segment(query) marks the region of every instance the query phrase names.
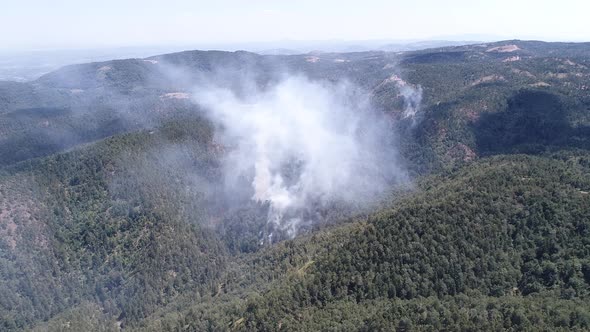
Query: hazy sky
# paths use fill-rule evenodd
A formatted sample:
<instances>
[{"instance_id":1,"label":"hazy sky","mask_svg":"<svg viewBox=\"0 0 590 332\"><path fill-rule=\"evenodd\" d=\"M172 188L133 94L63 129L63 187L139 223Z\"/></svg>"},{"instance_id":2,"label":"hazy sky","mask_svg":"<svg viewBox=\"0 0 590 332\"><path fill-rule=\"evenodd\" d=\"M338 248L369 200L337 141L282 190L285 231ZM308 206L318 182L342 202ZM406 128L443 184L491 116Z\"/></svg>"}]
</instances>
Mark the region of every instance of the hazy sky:
<instances>
[{"instance_id":1,"label":"hazy sky","mask_svg":"<svg viewBox=\"0 0 590 332\"><path fill-rule=\"evenodd\" d=\"M590 41L590 0L410 0L404 1L388 0L241 0L167 0L163 1L147 0L2 0L0 8L0 48L71 48L113 46L132 46L174 44L220 43L293 40L319 40L416 39L441 38L465 35L472 37L479 35L502 38Z\"/></svg>"}]
</instances>

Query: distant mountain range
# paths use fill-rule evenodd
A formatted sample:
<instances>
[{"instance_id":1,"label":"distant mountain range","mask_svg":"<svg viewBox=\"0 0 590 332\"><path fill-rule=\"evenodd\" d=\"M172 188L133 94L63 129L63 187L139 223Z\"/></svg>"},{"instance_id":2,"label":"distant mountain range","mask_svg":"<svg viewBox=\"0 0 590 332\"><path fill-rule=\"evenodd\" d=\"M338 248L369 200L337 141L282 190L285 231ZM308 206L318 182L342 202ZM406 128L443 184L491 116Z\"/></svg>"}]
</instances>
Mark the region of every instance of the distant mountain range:
<instances>
[{"instance_id":1,"label":"distant mountain range","mask_svg":"<svg viewBox=\"0 0 590 332\"><path fill-rule=\"evenodd\" d=\"M387 41L360 41L354 42L336 41L298 42L294 41L259 43L196 45L177 45L154 47L130 47L87 49L56 49L22 50L24 51L12 50L0 51L0 81L28 81L66 65L129 58L141 58L153 55L189 49L211 49L227 51L244 50L262 54L287 55L302 54L312 52L361 52L374 50L395 51L406 51L437 47L469 44L475 42L461 41L449 41L436 40L430 41L395 42Z\"/></svg>"}]
</instances>

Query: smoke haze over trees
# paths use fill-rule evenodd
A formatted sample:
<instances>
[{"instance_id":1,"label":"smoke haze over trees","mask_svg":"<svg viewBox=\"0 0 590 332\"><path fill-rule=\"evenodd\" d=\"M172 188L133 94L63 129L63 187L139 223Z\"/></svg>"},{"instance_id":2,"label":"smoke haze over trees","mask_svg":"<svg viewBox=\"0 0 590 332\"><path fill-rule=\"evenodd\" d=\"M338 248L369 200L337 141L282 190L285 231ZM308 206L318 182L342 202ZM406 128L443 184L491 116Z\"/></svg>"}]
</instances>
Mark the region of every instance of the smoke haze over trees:
<instances>
[{"instance_id":1,"label":"smoke haze over trees","mask_svg":"<svg viewBox=\"0 0 590 332\"><path fill-rule=\"evenodd\" d=\"M405 52L314 53L298 55L261 55L249 52L189 51L150 57L68 66L29 82L0 82L0 330L71 331L280 330L503 330L585 330L590 328L589 194L590 190L590 48L588 44L508 41Z\"/></svg>"}]
</instances>

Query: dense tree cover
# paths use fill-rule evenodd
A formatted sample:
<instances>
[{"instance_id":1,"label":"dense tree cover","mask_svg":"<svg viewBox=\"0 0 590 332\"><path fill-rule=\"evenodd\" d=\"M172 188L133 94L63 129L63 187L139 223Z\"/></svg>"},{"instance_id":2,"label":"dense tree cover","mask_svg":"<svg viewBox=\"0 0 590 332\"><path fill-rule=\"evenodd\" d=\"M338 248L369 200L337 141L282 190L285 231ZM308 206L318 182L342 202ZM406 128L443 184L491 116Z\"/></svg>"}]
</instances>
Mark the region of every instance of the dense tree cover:
<instances>
[{"instance_id":1,"label":"dense tree cover","mask_svg":"<svg viewBox=\"0 0 590 332\"><path fill-rule=\"evenodd\" d=\"M398 54L376 52L318 55L319 61L309 61L308 56L262 56L245 52L186 52L140 60L128 60L68 67L30 83L0 83L0 304L0 330L75 331L85 330L116 331L297 330L553 330L590 330L590 241L590 145L589 46L581 44L550 44L512 41L496 44L448 48ZM344 77L371 91L373 104L396 118L405 106L397 87L386 80L393 74L424 88L424 100L418 123L398 122L401 151L417 178L416 189L403 190L370 212L336 204L324 208L325 224L314 226L295 239L262 246L259 238L268 231L266 204L248 202L249 192L235 196L242 203L228 202L221 180L220 158L226 148L216 144L212 129L189 101L160 98L194 77L179 75L173 80L157 71L154 62L201 71L227 82L251 76L263 87L284 71L302 72L316 79L338 80ZM497 53L494 47L516 45L514 52Z\"/></svg>"},{"instance_id":2,"label":"dense tree cover","mask_svg":"<svg viewBox=\"0 0 590 332\"><path fill-rule=\"evenodd\" d=\"M478 148L482 153L493 153L498 151L509 152L522 151L532 153L537 153L558 147L574 147L590 149L590 127L584 120L584 124L572 125L576 121L569 121L568 117L576 110L576 105L566 105L563 97L543 91L520 91L509 99L506 112L483 115L477 126L476 132Z\"/></svg>"},{"instance_id":3,"label":"dense tree cover","mask_svg":"<svg viewBox=\"0 0 590 332\"><path fill-rule=\"evenodd\" d=\"M303 277L295 282L288 280L246 304L244 328L256 330L276 330L281 322L305 327L308 322L297 315L311 311L323 317L321 324L339 324L339 315L355 318L355 307L380 299L398 299L392 310L402 311L380 327L390 327L397 321L432 329L440 328L440 322L424 320L426 315L444 316L447 325L477 328L477 321L461 323L452 321L459 312L442 314L428 304L432 299L458 301L458 294L468 295L475 315L490 316L492 302L513 308L498 315L497 327L506 324L525 327L533 321L538 328L588 328L589 307L585 304L590 288L588 252L590 245L587 235L590 221L590 208L587 192L590 182L587 154L575 155L560 160L520 156L495 158L483 161L445 179L424 182L424 192L397 203L393 208L370 217L366 226L351 234L349 240L340 243L340 248L315 258ZM350 303L351 309L336 312L332 318L324 311L335 303ZM416 315L411 306L422 306L424 315ZM368 323L359 319L354 326L358 329ZM548 307L548 298L563 299ZM515 314L520 323L509 324ZM492 330L495 325L483 325Z\"/></svg>"},{"instance_id":4,"label":"dense tree cover","mask_svg":"<svg viewBox=\"0 0 590 332\"><path fill-rule=\"evenodd\" d=\"M422 108L424 117L412 133L406 134L413 139L405 142L407 152L420 168L430 170L451 169L471 160L476 156L503 153L538 153L570 146L588 149L587 135L590 124L590 98L588 93L590 84L590 58L584 49L588 44L552 44L516 41L507 41L486 45L455 47L409 53L402 61L400 75L409 82L421 85L424 91ZM458 60L436 56L437 53L460 52L468 52ZM391 90L386 89L379 98L384 106L391 105ZM496 47L506 45L514 47L514 52L489 52ZM423 56L420 61L414 61L415 56ZM539 122L536 118L545 119ZM528 141L522 139L529 136Z\"/></svg>"},{"instance_id":5,"label":"dense tree cover","mask_svg":"<svg viewBox=\"0 0 590 332\"><path fill-rule=\"evenodd\" d=\"M445 176L433 176L420 182L417 192L397 201L392 207L347 225L332 227L252 253L232 258L219 282L217 291L204 298L189 293L130 329L153 331L249 330L438 330L442 329L485 330L565 330L590 328L590 308L587 303L590 287L588 252L588 234L590 215L587 192L590 187L590 156L582 150L539 157L519 155L485 159Z\"/></svg>"},{"instance_id":6,"label":"dense tree cover","mask_svg":"<svg viewBox=\"0 0 590 332\"><path fill-rule=\"evenodd\" d=\"M2 322L5 329L25 326L36 320L46 319L57 312L84 299L99 301L104 310L128 320L144 317L158 305L187 289L198 289L206 294L213 286L209 281L217 276L225 264L225 251L201 220L206 214L205 199L189 174L191 169L181 164L191 162L203 170L211 169L212 157L203 142L210 141L211 131L203 121L185 121L166 126L155 132L142 132L110 139L87 148L43 159L24 162L5 170L1 187L2 201L4 236L2 243ZM186 182L173 186L167 184L179 181Z\"/></svg>"}]
</instances>

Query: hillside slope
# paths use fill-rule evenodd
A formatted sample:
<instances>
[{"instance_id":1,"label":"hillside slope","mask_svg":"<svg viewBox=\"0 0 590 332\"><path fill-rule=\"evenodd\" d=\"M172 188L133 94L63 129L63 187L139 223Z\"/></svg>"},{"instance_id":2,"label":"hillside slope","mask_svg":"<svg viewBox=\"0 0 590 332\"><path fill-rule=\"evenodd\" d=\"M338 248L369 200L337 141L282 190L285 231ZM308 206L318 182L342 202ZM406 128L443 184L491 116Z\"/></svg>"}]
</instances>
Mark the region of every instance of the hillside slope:
<instances>
[{"instance_id":1,"label":"hillside slope","mask_svg":"<svg viewBox=\"0 0 590 332\"><path fill-rule=\"evenodd\" d=\"M393 328L419 330L457 329L494 330L509 328L517 329L562 330L590 328L590 308L587 303L590 286L590 268L588 235L589 223L590 156L584 152L557 154L549 157L507 156L484 159L450 175L430 177L421 182L416 192L401 199L389 208L348 224L333 227L248 254L231 257L218 282L217 290L203 297L189 291L140 322L128 322L127 329L143 331L262 330L389 330ZM65 320L84 321L80 316L89 309L87 304L57 317L46 326L60 326ZM113 327L113 321L106 319L94 326Z\"/></svg>"},{"instance_id":2,"label":"hillside slope","mask_svg":"<svg viewBox=\"0 0 590 332\"><path fill-rule=\"evenodd\" d=\"M506 41L497 43L451 47L410 52L323 53L288 56L264 56L246 52L189 51L153 57L69 66L28 83L0 82L0 294L0 330L72 331L89 330L107 331L342 330L585 330L590 329L590 240L590 44ZM260 241L268 228L269 203L251 201L249 192L229 192L224 184L222 159L229 148L219 143L216 128L190 98L205 78L240 93L242 79L264 89L287 73L299 73L313 80L350 81L369 95L371 105L391 117L403 162L413 177L411 188L396 188L370 211L334 204L322 208L323 224L313 225L293 239L275 243ZM404 117L408 107L417 107L416 118Z\"/></svg>"},{"instance_id":3,"label":"hillside slope","mask_svg":"<svg viewBox=\"0 0 590 332\"><path fill-rule=\"evenodd\" d=\"M252 259L240 272L258 274L255 290L268 281L271 286L257 295L252 293L242 302L235 300L235 308L227 309L226 304L212 310L201 305L156 319L150 326L155 330L184 326L189 330L199 331L212 323L220 329L234 325L238 330L388 330L393 327L423 330L454 329L496 330L505 328L546 330L590 328L590 308L586 302L590 289L590 269L588 233L590 220L588 189L590 185L590 156L586 153L568 153L545 158L518 155L485 159L448 176L431 178L422 182L420 191L399 201L391 208L375 214L357 225L345 226L273 248ZM229 289L236 278L232 276L225 287Z\"/></svg>"},{"instance_id":4,"label":"hillside slope","mask_svg":"<svg viewBox=\"0 0 590 332\"><path fill-rule=\"evenodd\" d=\"M186 99L205 80L238 90L241 81L252 81L262 87L286 74L302 74L313 80L350 81L369 92L374 106L399 118L407 105L403 95L403 86L422 87L423 91L420 116L422 120L411 134L406 135L407 151L421 168L436 169L492 152L488 136L507 133L515 123L500 127L505 121L500 114L508 112L526 112L537 109L537 105L526 100L529 93L541 95L559 108L559 120L570 129L568 142L587 149L586 133L590 124L590 97L590 44L547 43L528 41L505 41L497 43L451 47L410 52L325 53L287 56L261 55L245 52L190 51L158 56L146 59L134 59L68 66L28 83L1 82L0 87L0 166L61 151L81 143L93 141L115 134L151 127L174 116L178 108L196 111L196 107ZM550 125L533 119L521 119L531 130L554 130L541 126ZM544 149L561 144L544 137ZM508 142L508 147L523 143L518 140Z\"/></svg>"}]
</instances>

